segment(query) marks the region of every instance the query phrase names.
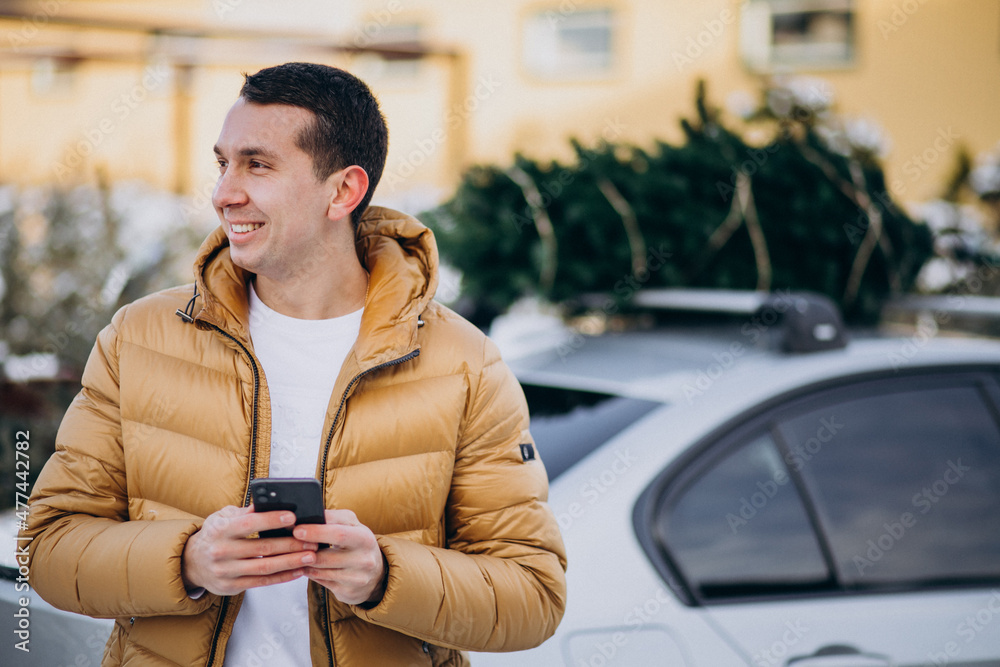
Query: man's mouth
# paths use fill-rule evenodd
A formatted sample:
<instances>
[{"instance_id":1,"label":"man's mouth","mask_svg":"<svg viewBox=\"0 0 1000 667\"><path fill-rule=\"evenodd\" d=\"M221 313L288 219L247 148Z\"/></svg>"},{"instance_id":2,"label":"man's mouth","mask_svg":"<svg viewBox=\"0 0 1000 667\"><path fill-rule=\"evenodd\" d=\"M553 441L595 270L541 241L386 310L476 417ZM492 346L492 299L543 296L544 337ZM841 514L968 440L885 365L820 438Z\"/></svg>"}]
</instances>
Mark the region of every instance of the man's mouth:
<instances>
[{"instance_id":1,"label":"man's mouth","mask_svg":"<svg viewBox=\"0 0 1000 667\"><path fill-rule=\"evenodd\" d=\"M231 223L231 228L234 233L246 233L257 229L263 226L263 223Z\"/></svg>"}]
</instances>

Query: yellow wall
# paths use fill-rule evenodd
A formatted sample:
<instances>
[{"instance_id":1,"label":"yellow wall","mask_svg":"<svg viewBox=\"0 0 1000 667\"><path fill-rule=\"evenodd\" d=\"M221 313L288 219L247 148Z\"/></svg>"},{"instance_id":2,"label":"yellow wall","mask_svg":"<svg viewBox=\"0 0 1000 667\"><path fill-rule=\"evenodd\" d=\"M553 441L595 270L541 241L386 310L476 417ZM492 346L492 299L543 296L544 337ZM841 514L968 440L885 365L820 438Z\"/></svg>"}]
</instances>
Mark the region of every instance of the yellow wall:
<instances>
[{"instance_id":1,"label":"yellow wall","mask_svg":"<svg viewBox=\"0 0 1000 667\"><path fill-rule=\"evenodd\" d=\"M51 181L70 184L82 172L104 167L114 178L135 178L169 186L174 167L173 154L163 136L171 126L171 72L168 66L81 64L69 91L40 93L33 91L30 72L22 70L5 71L0 78L0 179L7 181Z\"/></svg>"},{"instance_id":2,"label":"yellow wall","mask_svg":"<svg viewBox=\"0 0 1000 667\"><path fill-rule=\"evenodd\" d=\"M443 0L360 0L342 4L354 18L349 27L328 26L331 41L362 46L393 26L419 22L424 41L458 56L435 56L418 64L415 75L387 75L371 57L331 54L310 57L350 68L367 80L381 100L390 125L390 155L376 200L420 206L448 194L462 166L478 162L509 163L515 150L537 158L569 158L569 136L591 143L604 138L650 146L656 139L679 140L678 119L691 114L696 79L707 78L711 100L721 107L736 90L757 95L757 77L742 65L739 50L739 0L573 0L448 3ZM1000 0L856 0L857 59L849 68L797 73L822 78L832 88L839 112L875 120L892 139L887 165L893 190L905 200L922 200L938 194L960 142L976 153L994 148L1000 134ZM83 62L71 91L45 96L32 92L27 59L4 59L0 71L0 181L36 182L67 174L60 166L81 168L85 178L101 165L116 179L141 178L168 189L177 185L177 104L174 75L157 62ZM617 21L613 69L608 75L588 80L543 81L524 69L520 59L523 21L534 12L570 13L593 7L613 8ZM261 50L246 59L194 69L190 90L190 135L179 153L189 164L187 187L203 205L216 175L210 149L241 82L240 70L249 71L302 54ZM89 36L89 49L105 40L126 50L135 37L100 32ZM212 23L207 1L196 18ZM0 22L0 31L21 29L19 22ZM701 35L701 52L688 50ZM234 12L253 8L236 3ZM231 16L213 23L225 27Z\"/></svg>"},{"instance_id":3,"label":"yellow wall","mask_svg":"<svg viewBox=\"0 0 1000 667\"><path fill-rule=\"evenodd\" d=\"M679 118L692 115L696 80L707 79L711 101L724 108L727 97L737 90L758 96L760 78L743 66L739 51L739 1L725 0L628 2L624 0L497 3L482 12L457 12L442 0L416 2L433 14L434 35L443 42L466 44L470 54L470 81L493 80L496 89L471 118L469 159L507 163L515 150L537 157L567 156L570 135L589 141L612 137L649 147L655 139L680 140ZM868 117L883 127L891 141L887 159L888 181L902 198L919 200L937 195L949 172L959 143L976 153L993 149L1000 137L1000 57L1000 1L985 0L857 0L856 61L850 68L794 72L798 75L822 78L832 88L837 110L849 117ZM591 81L548 82L530 76L519 63L520 24L532 11L572 11L591 7L612 7L619 18L615 68L608 77ZM699 53L691 44L700 37L704 45Z\"/></svg>"}]
</instances>

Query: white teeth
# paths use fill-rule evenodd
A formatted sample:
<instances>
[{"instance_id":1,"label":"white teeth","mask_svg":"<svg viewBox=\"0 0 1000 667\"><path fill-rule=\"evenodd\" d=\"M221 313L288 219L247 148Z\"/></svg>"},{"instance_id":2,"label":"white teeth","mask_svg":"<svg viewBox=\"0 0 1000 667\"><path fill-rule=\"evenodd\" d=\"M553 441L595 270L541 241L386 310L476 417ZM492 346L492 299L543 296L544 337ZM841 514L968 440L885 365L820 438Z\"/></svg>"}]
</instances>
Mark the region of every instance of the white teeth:
<instances>
[{"instance_id":1,"label":"white teeth","mask_svg":"<svg viewBox=\"0 0 1000 667\"><path fill-rule=\"evenodd\" d=\"M262 223L250 223L248 224L232 224L231 227L232 231L238 233L244 233L252 231L262 226Z\"/></svg>"}]
</instances>

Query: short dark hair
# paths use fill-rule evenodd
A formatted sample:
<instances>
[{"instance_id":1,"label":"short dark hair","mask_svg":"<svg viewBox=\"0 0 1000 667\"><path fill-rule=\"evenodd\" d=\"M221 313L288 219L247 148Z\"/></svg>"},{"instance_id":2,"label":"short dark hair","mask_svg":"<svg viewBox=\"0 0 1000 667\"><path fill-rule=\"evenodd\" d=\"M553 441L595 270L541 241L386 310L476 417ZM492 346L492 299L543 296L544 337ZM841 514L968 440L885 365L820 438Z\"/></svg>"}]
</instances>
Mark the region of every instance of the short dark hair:
<instances>
[{"instance_id":1,"label":"short dark hair","mask_svg":"<svg viewBox=\"0 0 1000 667\"><path fill-rule=\"evenodd\" d=\"M333 173L348 166L358 165L367 172L369 179L368 191L352 213L352 221L355 229L368 205L384 170L388 146L388 129L376 99L366 84L348 72L329 66L311 63L292 62L264 69L252 75L245 74L240 96L248 102L262 105L284 104L306 109L314 113L315 121L302 130L296 141L297 145L313 158L313 172L319 180L324 180Z\"/></svg>"}]
</instances>

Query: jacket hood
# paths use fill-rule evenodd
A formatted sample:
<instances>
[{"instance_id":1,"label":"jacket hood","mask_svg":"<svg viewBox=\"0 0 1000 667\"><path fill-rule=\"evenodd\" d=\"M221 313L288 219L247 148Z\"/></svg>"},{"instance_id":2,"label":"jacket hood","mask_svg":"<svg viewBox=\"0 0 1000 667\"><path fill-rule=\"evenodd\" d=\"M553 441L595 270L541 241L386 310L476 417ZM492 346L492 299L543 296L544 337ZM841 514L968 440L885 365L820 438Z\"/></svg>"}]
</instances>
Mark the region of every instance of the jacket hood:
<instances>
[{"instance_id":1,"label":"jacket hood","mask_svg":"<svg viewBox=\"0 0 1000 667\"><path fill-rule=\"evenodd\" d=\"M377 365L397 358L416 348L416 336L420 316L434 296L438 282L438 254L432 231L411 216L383 207L369 206L358 226L355 243L359 259L371 278L355 354L361 366ZM193 319L218 327L245 341L249 341L249 310L246 284L254 275L235 265L230 257L229 241L221 225L213 231L202 244L194 264L197 292L202 300L202 308L193 307Z\"/></svg>"}]
</instances>

